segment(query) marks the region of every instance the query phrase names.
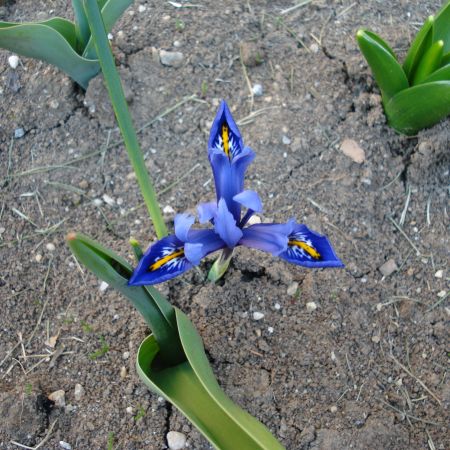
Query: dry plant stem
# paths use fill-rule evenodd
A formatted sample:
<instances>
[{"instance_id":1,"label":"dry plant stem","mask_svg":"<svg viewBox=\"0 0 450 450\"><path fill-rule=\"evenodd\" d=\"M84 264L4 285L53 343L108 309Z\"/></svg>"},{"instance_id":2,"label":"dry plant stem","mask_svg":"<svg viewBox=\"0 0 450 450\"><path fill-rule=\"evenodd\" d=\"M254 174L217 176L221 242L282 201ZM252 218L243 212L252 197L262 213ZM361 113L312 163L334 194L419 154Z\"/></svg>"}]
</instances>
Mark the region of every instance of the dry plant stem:
<instances>
[{"instance_id":1,"label":"dry plant stem","mask_svg":"<svg viewBox=\"0 0 450 450\"><path fill-rule=\"evenodd\" d=\"M105 28L97 2L94 0L84 0L83 2L97 53L116 118L123 136L124 142L143 196L157 235L159 239L167 235L167 229L161 213L154 188L146 168L143 156L132 121L126 101L120 79L116 69L114 59L110 47Z\"/></svg>"}]
</instances>

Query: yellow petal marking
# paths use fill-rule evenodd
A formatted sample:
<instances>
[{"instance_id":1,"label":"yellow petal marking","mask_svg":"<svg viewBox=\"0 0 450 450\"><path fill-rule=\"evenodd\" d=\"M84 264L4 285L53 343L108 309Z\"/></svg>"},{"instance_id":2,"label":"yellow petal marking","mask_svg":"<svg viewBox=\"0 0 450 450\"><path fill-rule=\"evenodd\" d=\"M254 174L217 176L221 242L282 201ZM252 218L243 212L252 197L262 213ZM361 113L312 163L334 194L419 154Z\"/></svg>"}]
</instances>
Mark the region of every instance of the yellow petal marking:
<instances>
[{"instance_id":1,"label":"yellow petal marking","mask_svg":"<svg viewBox=\"0 0 450 450\"><path fill-rule=\"evenodd\" d=\"M295 246L299 247L309 254L309 255L315 259L320 259L321 257L320 253L313 247L309 245L302 241L294 240L289 240L288 245L291 246Z\"/></svg>"},{"instance_id":2,"label":"yellow petal marking","mask_svg":"<svg viewBox=\"0 0 450 450\"><path fill-rule=\"evenodd\" d=\"M225 124L223 124L222 127L222 139L224 150L227 156L230 157L229 150L229 133L228 126Z\"/></svg>"},{"instance_id":3,"label":"yellow petal marking","mask_svg":"<svg viewBox=\"0 0 450 450\"><path fill-rule=\"evenodd\" d=\"M149 271L154 271L160 268L167 263L172 260L180 256L184 256L184 250L183 248L179 250L165 256L158 260L149 267Z\"/></svg>"}]
</instances>

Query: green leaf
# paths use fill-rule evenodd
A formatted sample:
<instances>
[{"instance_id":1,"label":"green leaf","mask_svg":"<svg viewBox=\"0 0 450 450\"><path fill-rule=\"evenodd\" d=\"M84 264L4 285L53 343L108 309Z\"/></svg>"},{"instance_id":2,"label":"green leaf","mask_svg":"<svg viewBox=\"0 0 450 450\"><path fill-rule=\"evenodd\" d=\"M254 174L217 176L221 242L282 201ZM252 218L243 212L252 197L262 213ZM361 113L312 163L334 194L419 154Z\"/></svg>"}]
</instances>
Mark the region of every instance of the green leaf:
<instances>
[{"instance_id":1,"label":"green leaf","mask_svg":"<svg viewBox=\"0 0 450 450\"><path fill-rule=\"evenodd\" d=\"M415 85L422 83L425 79L440 67L443 54L443 48L444 44L441 39L433 44L425 53L418 63L417 68L414 74L412 84Z\"/></svg>"},{"instance_id":2,"label":"green leaf","mask_svg":"<svg viewBox=\"0 0 450 450\"><path fill-rule=\"evenodd\" d=\"M434 31L434 41L442 40L444 43L444 53L450 52L450 1L448 1L438 13L435 18Z\"/></svg>"},{"instance_id":3,"label":"green leaf","mask_svg":"<svg viewBox=\"0 0 450 450\"><path fill-rule=\"evenodd\" d=\"M443 55L441 63L441 66L445 66L449 64L450 64L450 52L448 52Z\"/></svg>"},{"instance_id":4,"label":"green leaf","mask_svg":"<svg viewBox=\"0 0 450 450\"><path fill-rule=\"evenodd\" d=\"M429 76L420 84L423 84L438 81L450 81L450 64L446 64L448 65L442 67L435 71Z\"/></svg>"},{"instance_id":5,"label":"green leaf","mask_svg":"<svg viewBox=\"0 0 450 450\"><path fill-rule=\"evenodd\" d=\"M359 30L357 34L357 40L361 50L369 65L382 94L384 104L388 101L396 94L404 89L408 88L409 84L405 74L402 68L396 59L378 40L374 40L365 30Z\"/></svg>"},{"instance_id":6,"label":"green leaf","mask_svg":"<svg viewBox=\"0 0 450 450\"><path fill-rule=\"evenodd\" d=\"M90 32L89 25L87 19L82 2L82 0L72 0L72 5L74 10L75 20L75 25L78 44L78 53L82 54L84 49L89 41L90 36Z\"/></svg>"},{"instance_id":7,"label":"green leaf","mask_svg":"<svg viewBox=\"0 0 450 450\"><path fill-rule=\"evenodd\" d=\"M100 244L84 235L77 233L70 233L67 238L70 249L77 259L81 263L91 271L99 278L104 281L127 297L143 317L157 340L161 350L161 358L169 365L176 364L185 359L178 333L174 309L166 299L154 287L128 286L128 280L132 273L132 268L125 260Z\"/></svg>"},{"instance_id":8,"label":"green leaf","mask_svg":"<svg viewBox=\"0 0 450 450\"><path fill-rule=\"evenodd\" d=\"M372 32L368 30L363 30L365 34L380 45L387 51L397 60L399 60L398 59L394 52L388 44L379 36L375 33Z\"/></svg>"},{"instance_id":9,"label":"green leaf","mask_svg":"<svg viewBox=\"0 0 450 450\"><path fill-rule=\"evenodd\" d=\"M176 308L176 315L179 333L187 359L184 363L161 370L152 370L152 363L158 352L158 346L154 338L150 336L143 341L138 352L136 368L141 380L153 391L162 396L172 403L191 421L216 449L223 450L283 450L284 448L272 435L266 427L231 401L220 388L210 366L204 351L203 344L200 337L186 315Z\"/></svg>"},{"instance_id":10,"label":"green leaf","mask_svg":"<svg viewBox=\"0 0 450 450\"><path fill-rule=\"evenodd\" d=\"M407 135L414 135L422 129L432 126L450 114L450 81L438 81L430 83L422 84L410 88L401 92L391 99L385 106L385 110L388 120L389 125L398 131Z\"/></svg>"},{"instance_id":11,"label":"green leaf","mask_svg":"<svg viewBox=\"0 0 450 450\"><path fill-rule=\"evenodd\" d=\"M411 82L417 66L424 53L429 49L433 41L433 34L434 16L429 16L415 37L407 53L403 66L404 71L409 81Z\"/></svg>"},{"instance_id":12,"label":"green leaf","mask_svg":"<svg viewBox=\"0 0 450 450\"><path fill-rule=\"evenodd\" d=\"M84 58L77 54L73 46L75 33L70 33L70 22L59 19L52 19L45 24L10 24L0 23L0 47L4 48L24 56L39 59L58 67L66 73L82 87L86 90L89 80L99 72L100 68L98 61Z\"/></svg>"},{"instance_id":13,"label":"green leaf","mask_svg":"<svg viewBox=\"0 0 450 450\"><path fill-rule=\"evenodd\" d=\"M102 18L107 32L110 32L114 25L128 7L134 0L108 0L104 2L98 2L99 6L101 9ZM92 35L84 51L83 56L89 59L97 59L94 43Z\"/></svg>"}]
</instances>

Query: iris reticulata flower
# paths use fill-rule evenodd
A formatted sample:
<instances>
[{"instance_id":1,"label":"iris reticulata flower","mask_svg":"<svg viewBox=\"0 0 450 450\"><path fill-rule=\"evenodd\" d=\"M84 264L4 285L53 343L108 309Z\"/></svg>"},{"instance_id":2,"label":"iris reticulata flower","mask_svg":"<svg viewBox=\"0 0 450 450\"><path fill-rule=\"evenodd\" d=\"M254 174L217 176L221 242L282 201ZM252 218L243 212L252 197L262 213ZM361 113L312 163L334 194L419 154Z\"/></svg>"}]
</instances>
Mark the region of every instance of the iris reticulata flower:
<instances>
[{"instance_id":1,"label":"iris reticulata flower","mask_svg":"<svg viewBox=\"0 0 450 450\"><path fill-rule=\"evenodd\" d=\"M343 267L327 238L310 230L306 225L298 224L293 218L286 223L260 224L246 225L253 214L262 212L262 203L257 193L250 190L244 190L244 178L247 167L253 161L255 154L249 147L245 147L237 126L226 103L222 101L211 129L208 147L208 155L214 177L217 198L216 202L202 203L197 207L200 224L208 223L213 227L200 229L192 228L196 218L188 214L177 214L174 223L174 233L158 241L149 248L140 261L129 282L130 285L145 285L156 284L178 276L196 265L209 254L222 249L229 252L241 245L268 252L291 263L310 268Z\"/></svg>"}]
</instances>

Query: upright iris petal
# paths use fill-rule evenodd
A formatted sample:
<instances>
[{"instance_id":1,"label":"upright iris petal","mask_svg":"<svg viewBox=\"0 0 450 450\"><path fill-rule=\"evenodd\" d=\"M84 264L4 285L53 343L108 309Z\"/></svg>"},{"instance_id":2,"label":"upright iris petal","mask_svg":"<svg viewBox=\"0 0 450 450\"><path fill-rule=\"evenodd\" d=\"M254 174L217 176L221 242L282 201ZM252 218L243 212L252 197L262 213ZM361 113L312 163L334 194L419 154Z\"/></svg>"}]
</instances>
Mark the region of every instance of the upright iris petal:
<instances>
[{"instance_id":1,"label":"upright iris petal","mask_svg":"<svg viewBox=\"0 0 450 450\"><path fill-rule=\"evenodd\" d=\"M248 147L244 147L241 135L228 107L226 103L222 101L212 126L208 146L208 156L212 167L216 189L217 201L223 198L227 204L228 209L233 215L237 223L239 223L241 210L240 204L236 203L232 198L243 190L244 186L244 178L247 167L253 160L255 156L254 152Z\"/></svg>"}]
</instances>

